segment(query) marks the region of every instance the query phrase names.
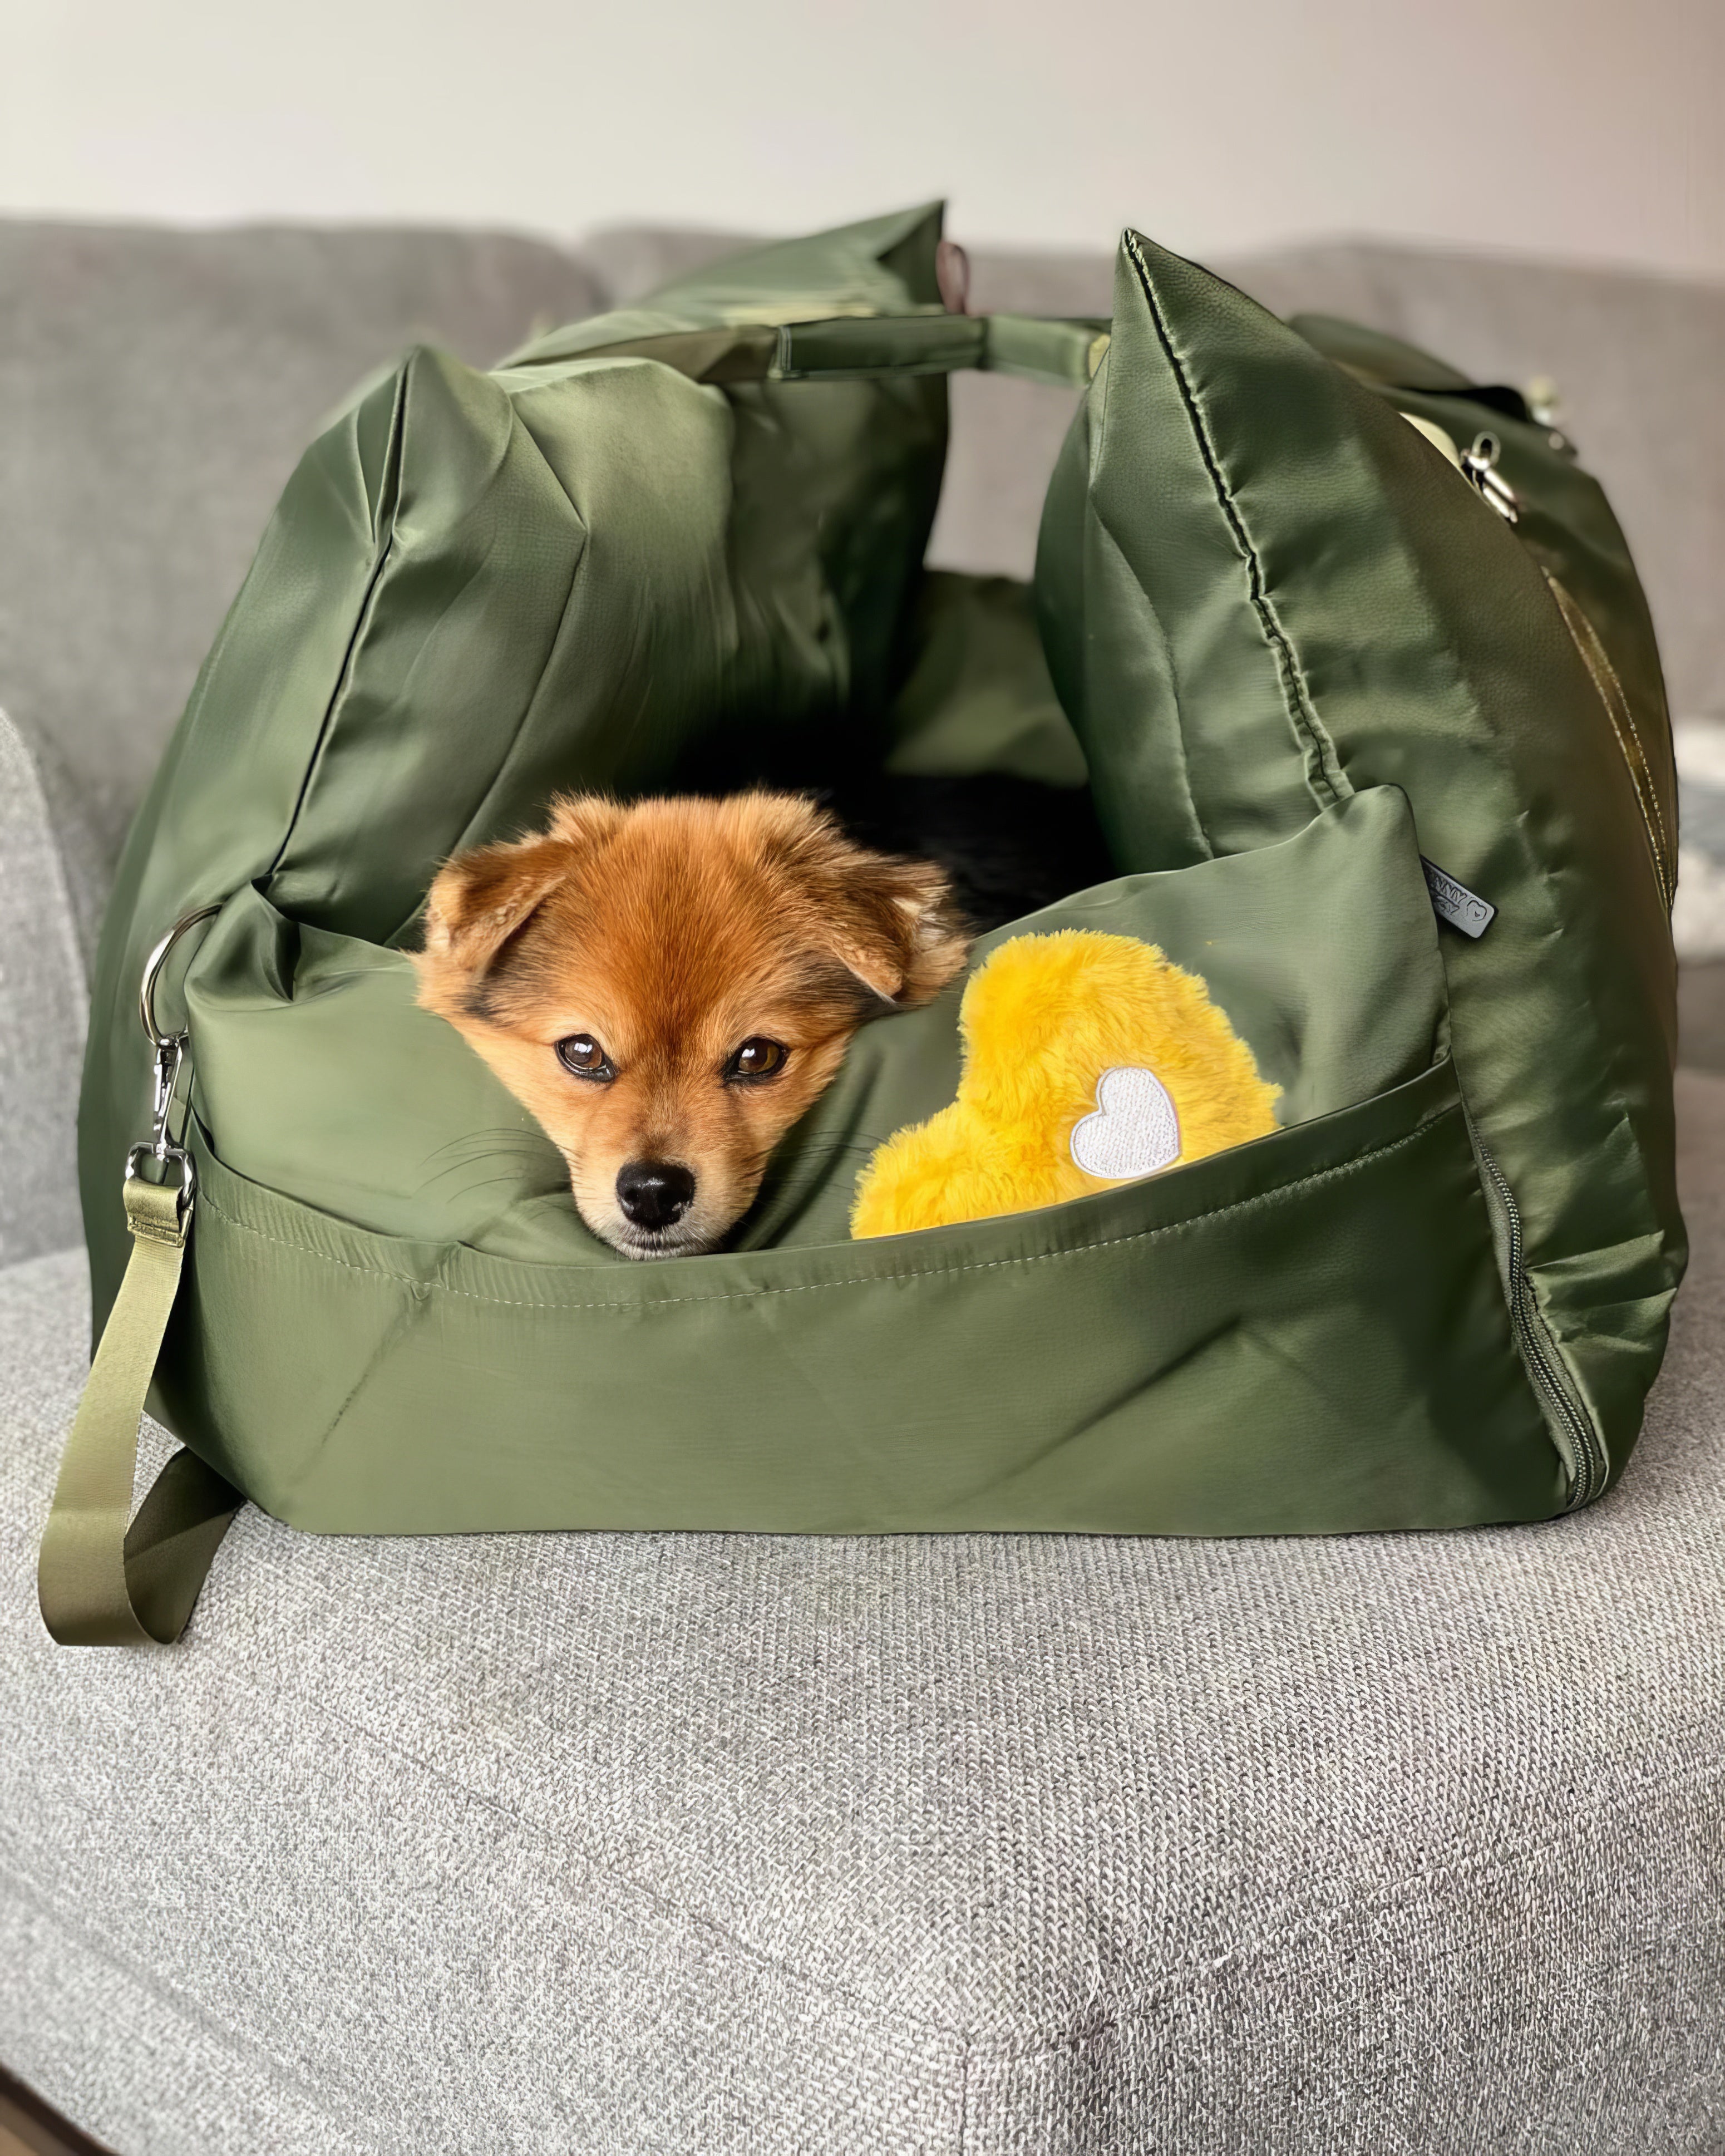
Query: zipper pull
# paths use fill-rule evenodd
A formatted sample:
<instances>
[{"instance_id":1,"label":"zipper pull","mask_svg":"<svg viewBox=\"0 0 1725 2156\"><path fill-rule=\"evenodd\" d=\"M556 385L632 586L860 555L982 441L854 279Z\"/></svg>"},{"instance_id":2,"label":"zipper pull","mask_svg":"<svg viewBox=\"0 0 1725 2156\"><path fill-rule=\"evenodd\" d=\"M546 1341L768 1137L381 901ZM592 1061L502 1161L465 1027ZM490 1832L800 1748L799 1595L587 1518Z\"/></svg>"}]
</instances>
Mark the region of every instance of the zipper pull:
<instances>
[{"instance_id":1,"label":"zipper pull","mask_svg":"<svg viewBox=\"0 0 1725 2156\"><path fill-rule=\"evenodd\" d=\"M1537 376L1526 383L1523 393L1532 422L1548 430L1548 445L1555 452L1574 460L1577 454L1574 444L1562 428L1563 401L1557 385L1551 376Z\"/></svg>"},{"instance_id":2,"label":"zipper pull","mask_svg":"<svg viewBox=\"0 0 1725 2156\"><path fill-rule=\"evenodd\" d=\"M1519 505L1517 495L1497 469L1501 454L1500 438L1487 430L1477 434L1471 449L1461 454L1461 462L1464 475L1470 480L1489 506L1508 523L1514 525L1519 521Z\"/></svg>"}]
</instances>

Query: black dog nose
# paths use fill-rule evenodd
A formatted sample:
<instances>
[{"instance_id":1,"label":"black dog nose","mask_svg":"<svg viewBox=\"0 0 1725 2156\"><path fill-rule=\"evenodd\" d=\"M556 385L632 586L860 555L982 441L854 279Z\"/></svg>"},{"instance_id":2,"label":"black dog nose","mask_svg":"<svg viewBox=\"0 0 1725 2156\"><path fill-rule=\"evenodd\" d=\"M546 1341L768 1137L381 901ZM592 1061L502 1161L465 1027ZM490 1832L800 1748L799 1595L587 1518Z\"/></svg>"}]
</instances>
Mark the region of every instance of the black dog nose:
<instances>
[{"instance_id":1,"label":"black dog nose","mask_svg":"<svg viewBox=\"0 0 1725 2156\"><path fill-rule=\"evenodd\" d=\"M693 1173L682 1166L652 1161L626 1162L619 1172L616 1184L619 1203L629 1220L639 1226L655 1232L673 1224L689 1209L696 1189Z\"/></svg>"}]
</instances>

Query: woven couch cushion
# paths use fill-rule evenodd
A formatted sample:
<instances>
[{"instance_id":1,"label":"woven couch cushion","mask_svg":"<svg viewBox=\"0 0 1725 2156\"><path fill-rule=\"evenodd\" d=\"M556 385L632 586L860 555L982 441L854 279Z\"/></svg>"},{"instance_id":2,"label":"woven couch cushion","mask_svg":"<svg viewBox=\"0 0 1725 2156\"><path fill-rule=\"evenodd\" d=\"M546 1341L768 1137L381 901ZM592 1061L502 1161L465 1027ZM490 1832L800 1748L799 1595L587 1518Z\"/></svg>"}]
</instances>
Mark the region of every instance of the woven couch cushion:
<instances>
[{"instance_id":1,"label":"woven couch cushion","mask_svg":"<svg viewBox=\"0 0 1725 2156\"><path fill-rule=\"evenodd\" d=\"M70 1257L0 1275L0 2058L125 2156L471 2150L1035 2156L1151 2148L1295 2156L1499 2148L1572 2156L1717 2148L1725 2123L1725 1081L1686 1077L1683 1098L1696 1263L1647 1435L1622 1488L1594 1511L1545 1529L1226 1544L989 1537L831 1541L666 1535L318 1541L243 1513L180 1649L136 1655L54 1649L34 1625L29 1568L82 1358L82 1280Z\"/></svg>"}]
</instances>

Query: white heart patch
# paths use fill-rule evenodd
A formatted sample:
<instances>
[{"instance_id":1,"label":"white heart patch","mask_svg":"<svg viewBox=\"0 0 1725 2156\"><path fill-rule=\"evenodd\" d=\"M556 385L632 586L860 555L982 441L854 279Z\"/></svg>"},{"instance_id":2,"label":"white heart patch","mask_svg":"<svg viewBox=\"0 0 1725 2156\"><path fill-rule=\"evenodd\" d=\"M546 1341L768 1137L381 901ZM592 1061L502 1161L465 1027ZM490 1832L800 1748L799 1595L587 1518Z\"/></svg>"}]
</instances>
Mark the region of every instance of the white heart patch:
<instances>
[{"instance_id":1,"label":"white heart patch","mask_svg":"<svg viewBox=\"0 0 1725 2156\"><path fill-rule=\"evenodd\" d=\"M1153 1071L1139 1066L1116 1066L1103 1072L1096 1089L1097 1109L1075 1125L1070 1137L1070 1156L1081 1171L1099 1179L1122 1180L1148 1175L1176 1161L1182 1148L1178 1118L1169 1092Z\"/></svg>"}]
</instances>

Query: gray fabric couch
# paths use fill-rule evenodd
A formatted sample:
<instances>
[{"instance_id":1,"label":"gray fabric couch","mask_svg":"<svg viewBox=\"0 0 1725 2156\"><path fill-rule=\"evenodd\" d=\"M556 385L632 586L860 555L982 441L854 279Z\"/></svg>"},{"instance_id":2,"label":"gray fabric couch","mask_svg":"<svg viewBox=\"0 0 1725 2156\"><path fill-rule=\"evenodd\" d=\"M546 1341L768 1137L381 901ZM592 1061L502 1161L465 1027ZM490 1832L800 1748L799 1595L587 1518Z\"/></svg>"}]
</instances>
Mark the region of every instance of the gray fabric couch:
<instances>
[{"instance_id":1,"label":"gray fabric couch","mask_svg":"<svg viewBox=\"0 0 1725 2156\"><path fill-rule=\"evenodd\" d=\"M1684 1180L1697 1255L1643 1445L1622 1488L1593 1512L1536 1531L1221 1544L992 1537L820 1541L666 1535L321 1542L242 1513L180 1646L140 1655L53 1648L33 1612L33 1548L85 1360L87 1309L69 1174L84 957L121 829L298 444L357 373L428 332L478 357L711 245L690 235L609 234L576 256L522 240L434 234L181 234L0 226L0 2061L122 2156L424 2152L963 2152L963 2155L1703 2151L1725 2146L1725 1077L1683 1075ZM1368 316L1493 377L1552 372L1642 554L1684 709L1725 712L1725 639L1709 584L1725 536L1725 418L1717 404L1725 295L1650 281L1337 246L1236 267L1266 300ZM937 552L966 567L1023 567L1039 485L1067 408L1058 393L966 382ZM1106 304L1104 262L982 259L981 302L1073 310Z\"/></svg>"}]
</instances>

